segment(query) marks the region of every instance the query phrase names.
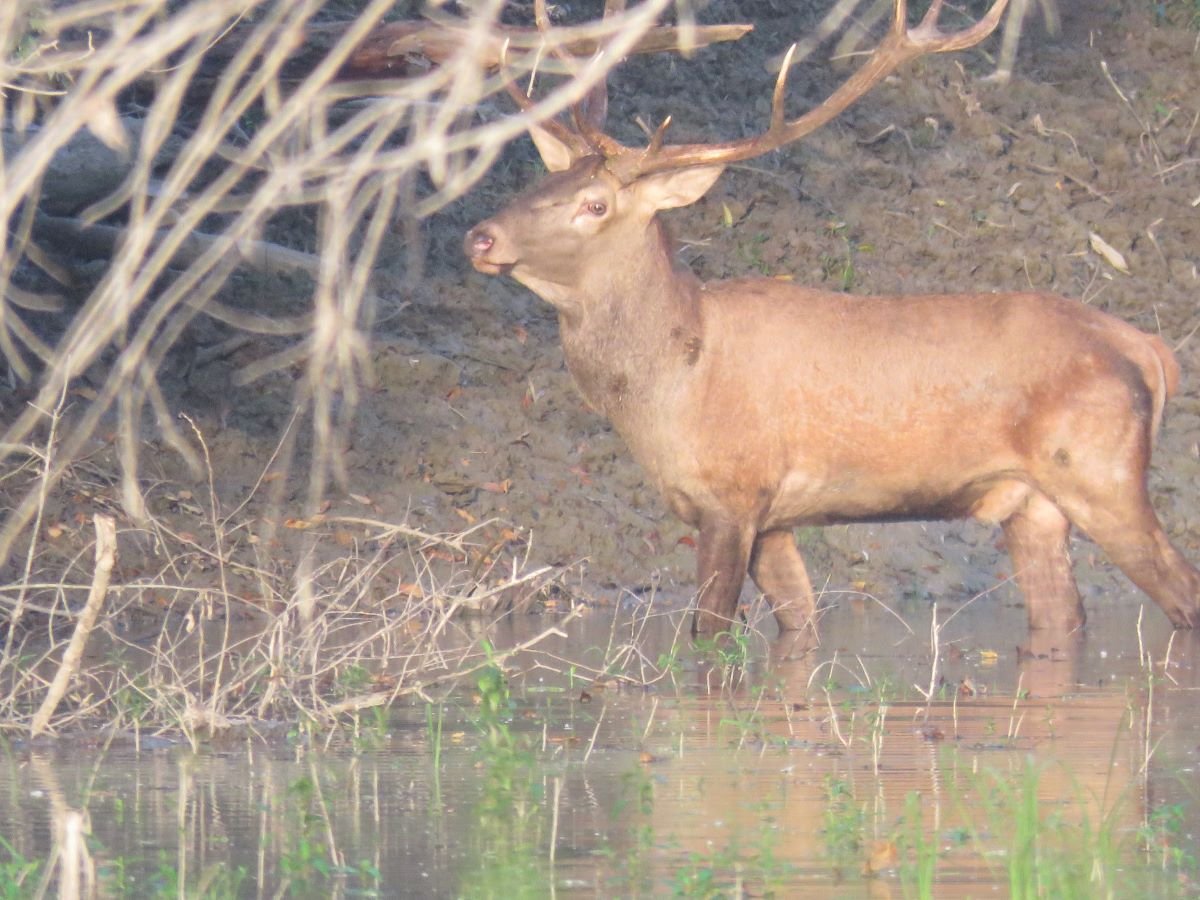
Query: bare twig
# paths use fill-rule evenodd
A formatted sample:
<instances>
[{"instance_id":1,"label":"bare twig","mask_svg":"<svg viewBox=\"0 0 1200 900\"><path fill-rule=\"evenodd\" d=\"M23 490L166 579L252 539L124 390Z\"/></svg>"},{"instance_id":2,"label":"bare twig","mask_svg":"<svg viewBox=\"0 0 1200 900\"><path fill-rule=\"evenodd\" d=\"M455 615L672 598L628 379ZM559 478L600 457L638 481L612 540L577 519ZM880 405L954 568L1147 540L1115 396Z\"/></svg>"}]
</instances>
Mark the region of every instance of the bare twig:
<instances>
[{"instance_id":1,"label":"bare twig","mask_svg":"<svg viewBox=\"0 0 1200 900\"><path fill-rule=\"evenodd\" d=\"M97 513L94 517L96 535L94 579L84 610L77 624L69 644L44 700L34 716L30 728L31 736L36 737L45 731L55 710L65 694L72 678L76 674L86 644L98 617L107 591L116 553L116 533L115 522L111 516Z\"/></svg>"}]
</instances>

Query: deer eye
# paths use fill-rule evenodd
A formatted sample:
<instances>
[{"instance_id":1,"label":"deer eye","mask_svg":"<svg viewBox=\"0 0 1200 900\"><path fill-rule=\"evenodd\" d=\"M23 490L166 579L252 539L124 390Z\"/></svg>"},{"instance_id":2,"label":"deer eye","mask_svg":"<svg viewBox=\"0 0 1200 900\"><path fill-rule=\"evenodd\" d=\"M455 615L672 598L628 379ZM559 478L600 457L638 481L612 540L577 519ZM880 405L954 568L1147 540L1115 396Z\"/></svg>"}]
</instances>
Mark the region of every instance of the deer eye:
<instances>
[{"instance_id":1,"label":"deer eye","mask_svg":"<svg viewBox=\"0 0 1200 900\"><path fill-rule=\"evenodd\" d=\"M585 204L585 209L591 216L600 217L606 214L608 207L606 203L602 201L590 201Z\"/></svg>"}]
</instances>

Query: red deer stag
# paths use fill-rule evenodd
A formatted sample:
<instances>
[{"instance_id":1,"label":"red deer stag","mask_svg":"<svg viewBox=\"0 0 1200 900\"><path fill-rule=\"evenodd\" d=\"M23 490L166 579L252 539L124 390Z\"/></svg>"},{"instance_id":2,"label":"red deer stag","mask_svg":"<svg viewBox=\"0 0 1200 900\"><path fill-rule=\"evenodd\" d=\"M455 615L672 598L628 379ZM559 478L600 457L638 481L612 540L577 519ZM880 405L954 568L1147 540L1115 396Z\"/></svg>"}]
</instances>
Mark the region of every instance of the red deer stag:
<instances>
[{"instance_id":1,"label":"red deer stag","mask_svg":"<svg viewBox=\"0 0 1200 900\"><path fill-rule=\"evenodd\" d=\"M531 132L550 175L466 235L465 251L478 272L510 275L557 309L566 362L584 398L609 418L676 515L699 531L696 632L717 632L733 619L746 572L769 599L781 630L804 628L814 621L814 594L791 530L800 525L965 517L1001 524L1032 628L1076 629L1085 617L1067 553L1071 522L1083 531L1180 627L1200 626L1200 575L1169 542L1149 502L1145 473L1167 399L1178 389L1179 367L1165 342L1105 313L1060 296L1030 292L862 297L820 291L762 277L705 283L676 266L657 213L697 202L729 163L769 152L822 126L903 63L924 54L962 49L981 41L999 21L1007 0L998 0L983 19L960 33L941 32L937 0L917 27L907 28L905 0L897 0L890 32L860 68L819 106L789 122L783 114L784 68L776 85L770 126L755 138L708 145L663 145L664 122L646 148L628 148L602 132L603 101L580 105L572 129L555 120Z\"/></svg>"}]
</instances>

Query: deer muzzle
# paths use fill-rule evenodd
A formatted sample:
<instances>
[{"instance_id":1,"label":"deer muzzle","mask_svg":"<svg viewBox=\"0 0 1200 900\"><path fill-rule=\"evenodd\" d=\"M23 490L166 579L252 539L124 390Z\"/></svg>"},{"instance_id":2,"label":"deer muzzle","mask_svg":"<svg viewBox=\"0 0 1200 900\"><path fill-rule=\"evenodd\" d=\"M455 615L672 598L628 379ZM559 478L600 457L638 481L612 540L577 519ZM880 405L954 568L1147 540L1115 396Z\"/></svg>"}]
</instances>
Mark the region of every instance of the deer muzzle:
<instances>
[{"instance_id":1,"label":"deer muzzle","mask_svg":"<svg viewBox=\"0 0 1200 900\"><path fill-rule=\"evenodd\" d=\"M487 221L471 229L464 238L464 251L475 269L483 274L496 275L503 274L513 267L514 262L504 262L497 259L497 236L494 228Z\"/></svg>"}]
</instances>

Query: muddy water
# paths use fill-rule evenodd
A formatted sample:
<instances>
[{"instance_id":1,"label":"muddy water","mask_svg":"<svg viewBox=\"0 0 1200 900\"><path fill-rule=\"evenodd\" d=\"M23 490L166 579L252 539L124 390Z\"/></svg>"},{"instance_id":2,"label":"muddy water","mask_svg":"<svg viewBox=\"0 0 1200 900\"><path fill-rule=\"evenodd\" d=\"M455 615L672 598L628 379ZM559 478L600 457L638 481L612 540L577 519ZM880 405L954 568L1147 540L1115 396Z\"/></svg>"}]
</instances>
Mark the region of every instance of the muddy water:
<instances>
[{"instance_id":1,"label":"muddy water","mask_svg":"<svg viewBox=\"0 0 1200 900\"><path fill-rule=\"evenodd\" d=\"M1079 886L1187 897L1198 886L1195 856L1200 823L1199 641L1147 616L1139 637L1135 603L1095 608L1086 637L1028 643L1021 612L984 601L959 611L938 610L938 672L931 674L930 611L844 602L825 619L822 646L812 651L756 635L717 650L695 648L677 636L681 615L645 608L593 614L501 679L465 686L430 704L412 703L333 735L301 729L208 744L198 754L169 740L142 736L140 751L125 737L107 747L7 748L0 774L0 833L18 858L50 867L55 832L70 811L82 811L99 893L111 896L351 896L568 896L757 895L920 896L920 861L933 878L932 896L1007 896L1026 859L1044 896ZM498 645L520 640L548 623L528 617L509 622L493 638ZM589 672L598 667L615 673L598 681Z\"/></svg>"}]
</instances>

